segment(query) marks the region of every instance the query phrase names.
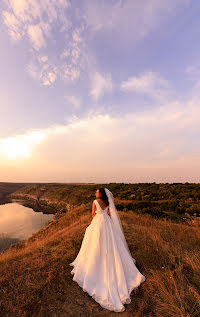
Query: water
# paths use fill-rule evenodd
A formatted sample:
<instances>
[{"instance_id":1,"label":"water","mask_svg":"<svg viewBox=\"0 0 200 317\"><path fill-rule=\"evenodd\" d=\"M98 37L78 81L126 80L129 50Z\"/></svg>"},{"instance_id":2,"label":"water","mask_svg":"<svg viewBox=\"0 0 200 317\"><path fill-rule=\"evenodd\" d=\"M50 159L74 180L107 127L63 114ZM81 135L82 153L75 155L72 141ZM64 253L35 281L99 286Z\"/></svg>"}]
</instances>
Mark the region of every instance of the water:
<instances>
[{"instance_id":1,"label":"water","mask_svg":"<svg viewBox=\"0 0 200 317\"><path fill-rule=\"evenodd\" d=\"M29 238L30 236L41 228L45 226L47 221L52 220L53 214L44 214L41 212L35 212L32 208L26 207L16 202L12 202L0 206L0 252L4 250L8 249L11 244L15 244L21 240Z\"/></svg>"}]
</instances>

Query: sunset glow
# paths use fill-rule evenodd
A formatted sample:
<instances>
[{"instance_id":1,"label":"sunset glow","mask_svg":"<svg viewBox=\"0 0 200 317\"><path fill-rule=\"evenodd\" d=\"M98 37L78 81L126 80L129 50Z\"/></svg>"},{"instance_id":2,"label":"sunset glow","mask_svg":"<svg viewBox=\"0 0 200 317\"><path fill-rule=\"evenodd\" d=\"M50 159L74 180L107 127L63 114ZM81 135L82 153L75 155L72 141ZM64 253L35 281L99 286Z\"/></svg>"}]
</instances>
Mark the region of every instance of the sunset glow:
<instances>
[{"instance_id":1,"label":"sunset glow","mask_svg":"<svg viewBox=\"0 0 200 317\"><path fill-rule=\"evenodd\" d=\"M200 2L191 0L184 1L178 0L161 1L129 0L99 1L95 0L77 1L64 0L58 1L20 0L22 1L3 1L0 5L1 69L0 112L0 169L1 181L8 181L103 182L184 182L189 181L200 182L200 130L199 125L200 109L199 88L200 68L198 32Z\"/></svg>"},{"instance_id":2,"label":"sunset glow","mask_svg":"<svg viewBox=\"0 0 200 317\"><path fill-rule=\"evenodd\" d=\"M10 159L25 158L29 158L31 155L32 150L35 144L39 143L44 139L44 135L40 132L33 132L26 135L21 135L14 137L9 137L2 140L0 144L1 153L7 158Z\"/></svg>"}]
</instances>

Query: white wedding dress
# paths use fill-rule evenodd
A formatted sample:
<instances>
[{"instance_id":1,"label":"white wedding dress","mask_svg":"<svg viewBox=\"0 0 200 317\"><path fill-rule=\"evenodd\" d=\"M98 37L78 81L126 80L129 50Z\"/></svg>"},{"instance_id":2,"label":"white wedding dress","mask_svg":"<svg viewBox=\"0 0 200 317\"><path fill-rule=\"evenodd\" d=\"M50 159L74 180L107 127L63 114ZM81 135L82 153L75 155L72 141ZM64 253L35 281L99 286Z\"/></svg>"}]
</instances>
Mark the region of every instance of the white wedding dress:
<instances>
[{"instance_id":1,"label":"white wedding dress","mask_svg":"<svg viewBox=\"0 0 200 317\"><path fill-rule=\"evenodd\" d=\"M130 295L131 291L136 288L147 279L140 273L135 264L136 260L130 256L130 254L124 246L123 242L115 230L112 219L107 213L108 206L103 210L96 199L94 200L96 207L96 214L93 218L90 224L86 229L82 244L78 254L73 262L68 265L74 266L71 272L74 281L78 283L80 287L98 302L102 307L115 312L122 312L126 309L123 304L128 304L131 302Z\"/></svg>"}]
</instances>

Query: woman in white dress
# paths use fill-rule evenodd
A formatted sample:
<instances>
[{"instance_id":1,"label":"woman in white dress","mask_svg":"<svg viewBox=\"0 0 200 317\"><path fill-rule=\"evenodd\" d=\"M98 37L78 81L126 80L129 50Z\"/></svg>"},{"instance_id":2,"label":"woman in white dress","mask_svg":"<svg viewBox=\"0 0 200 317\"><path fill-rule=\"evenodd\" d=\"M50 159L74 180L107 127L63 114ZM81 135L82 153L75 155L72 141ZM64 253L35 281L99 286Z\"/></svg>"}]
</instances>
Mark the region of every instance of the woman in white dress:
<instances>
[{"instance_id":1,"label":"woman in white dress","mask_svg":"<svg viewBox=\"0 0 200 317\"><path fill-rule=\"evenodd\" d=\"M86 229L80 250L74 261L69 264L74 267L71 272L74 281L97 302L104 308L117 312L122 312L126 309L123 304L128 304L131 302L130 295L133 289L136 289L140 284L146 280L145 276L140 273L135 264L136 260L132 257L126 241L120 219L114 203L113 194L106 188L99 188L96 192L96 200L93 201L92 212L93 219L90 224Z\"/></svg>"}]
</instances>

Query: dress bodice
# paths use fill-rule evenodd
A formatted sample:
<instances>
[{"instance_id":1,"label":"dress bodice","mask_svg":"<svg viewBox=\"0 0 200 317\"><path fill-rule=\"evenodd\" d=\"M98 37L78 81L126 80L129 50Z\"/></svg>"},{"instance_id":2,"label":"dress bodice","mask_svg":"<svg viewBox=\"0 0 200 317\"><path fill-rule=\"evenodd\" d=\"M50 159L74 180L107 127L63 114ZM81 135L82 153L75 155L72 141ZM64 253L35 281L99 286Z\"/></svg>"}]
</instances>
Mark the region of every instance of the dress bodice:
<instances>
[{"instance_id":1,"label":"dress bodice","mask_svg":"<svg viewBox=\"0 0 200 317\"><path fill-rule=\"evenodd\" d=\"M102 214L106 214L107 212L107 210L109 206L108 206L104 209L103 210L97 200L94 200L96 207L95 213L96 211L97 215L98 213Z\"/></svg>"}]
</instances>

